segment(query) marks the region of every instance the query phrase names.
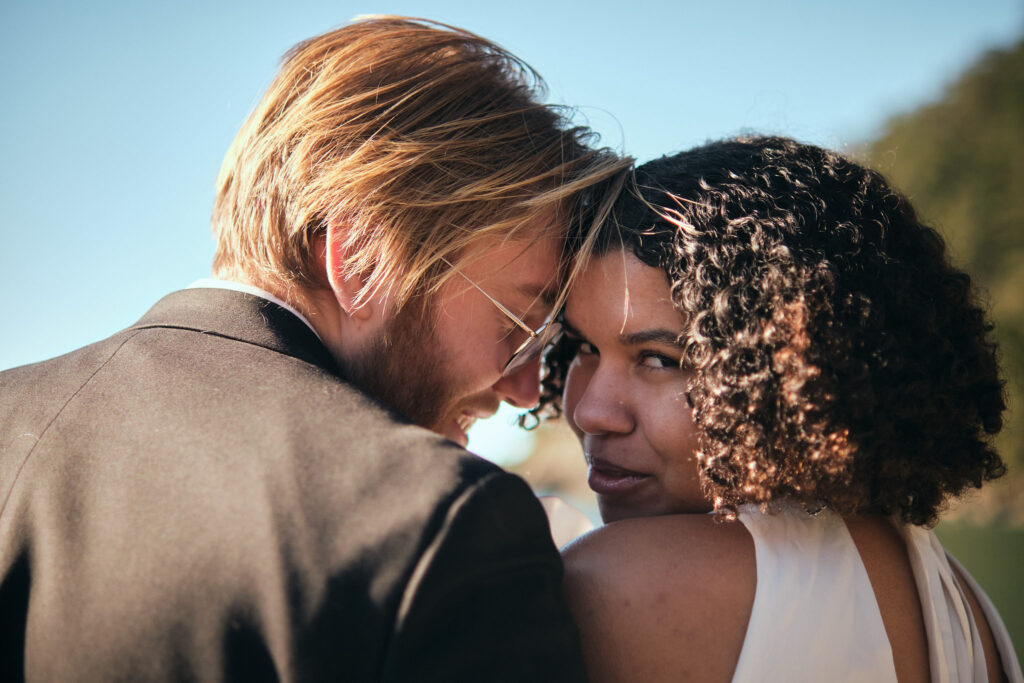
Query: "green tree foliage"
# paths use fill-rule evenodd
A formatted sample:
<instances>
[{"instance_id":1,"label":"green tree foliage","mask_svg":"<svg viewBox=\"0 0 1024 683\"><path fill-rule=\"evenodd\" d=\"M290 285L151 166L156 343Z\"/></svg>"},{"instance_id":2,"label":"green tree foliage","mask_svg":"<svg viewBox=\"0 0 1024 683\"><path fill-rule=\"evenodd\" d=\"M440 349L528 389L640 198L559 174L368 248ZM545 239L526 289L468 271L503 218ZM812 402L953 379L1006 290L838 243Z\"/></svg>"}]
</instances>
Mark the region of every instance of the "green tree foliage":
<instances>
[{"instance_id":1,"label":"green tree foliage","mask_svg":"<svg viewBox=\"0 0 1024 683\"><path fill-rule=\"evenodd\" d=\"M939 101L890 120L880 138L868 146L865 152L868 164L882 172L913 201L921 216L943 234L958 265L966 269L987 299L1000 347L1010 409L1005 416L1006 426L997 443L1000 453L1018 476L1024 464L1024 239L1024 39L1014 47L988 53L947 89Z\"/></svg>"}]
</instances>

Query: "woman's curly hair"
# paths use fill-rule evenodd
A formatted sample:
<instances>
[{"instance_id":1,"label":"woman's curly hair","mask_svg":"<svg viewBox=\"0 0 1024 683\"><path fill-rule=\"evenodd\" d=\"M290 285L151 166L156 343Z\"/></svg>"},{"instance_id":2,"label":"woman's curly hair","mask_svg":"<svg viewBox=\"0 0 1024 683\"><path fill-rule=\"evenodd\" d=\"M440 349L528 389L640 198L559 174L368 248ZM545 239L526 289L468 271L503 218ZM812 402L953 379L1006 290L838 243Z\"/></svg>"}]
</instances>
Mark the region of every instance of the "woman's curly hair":
<instances>
[{"instance_id":1,"label":"woman's curly hair","mask_svg":"<svg viewBox=\"0 0 1024 683\"><path fill-rule=\"evenodd\" d=\"M781 138L762 137L720 141L639 166L634 191L622 194L598 241L595 255L626 247L643 262L666 271L674 304L685 316L683 363L695 371L689 394L699 441L698 459L702 482L718 513L729 518L739 505L786 499L814 508L824 505L840 513L870 512L898 516L907 523L932 524L948 498L1004 474L1005 466L989 442L1001 428L1005 404L990 324L975 297L968 274L950 265L941 236L919 221L912 206L879 175L827 150ZM541 411L555 415L572 350L562 346L548 352Z\"/></svg>"}]
</instances>

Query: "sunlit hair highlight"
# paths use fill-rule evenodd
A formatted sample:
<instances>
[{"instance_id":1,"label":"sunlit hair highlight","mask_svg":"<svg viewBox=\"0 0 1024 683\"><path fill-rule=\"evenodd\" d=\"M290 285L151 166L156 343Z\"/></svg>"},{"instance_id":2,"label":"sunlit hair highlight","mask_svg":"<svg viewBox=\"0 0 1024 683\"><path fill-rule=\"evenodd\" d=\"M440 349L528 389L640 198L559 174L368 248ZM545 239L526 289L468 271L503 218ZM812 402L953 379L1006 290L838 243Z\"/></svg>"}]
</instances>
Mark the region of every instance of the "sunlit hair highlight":
<instances>
[{"instance_id":1,"label":"sunlit hair highlight","mask_svg":"<svg viewBox=\"0 0 1024 683\"><path fill-rule=\"evenodd\" d=\"M301 300L304 292L326 286L316 246L330 224L342 237L343 275L361 277L365 283L354 304L384 293L396 307L437 288L449 274L441 259L454 262L481 237L534 240L545 232L563 234L569 223L594 214L584 204L608 205L590 189L599 182L622 174L629 163L606 150L589 148L591 132L571 124L568 113L539 103L544 84L529 66L500 47L467 31L419 19L378 17L361 20L295 45L284 57L280 71L232 144L221 169L212 220L217 245L213 267L217 277L246 280Z\"/></svg>"}]
</instances>

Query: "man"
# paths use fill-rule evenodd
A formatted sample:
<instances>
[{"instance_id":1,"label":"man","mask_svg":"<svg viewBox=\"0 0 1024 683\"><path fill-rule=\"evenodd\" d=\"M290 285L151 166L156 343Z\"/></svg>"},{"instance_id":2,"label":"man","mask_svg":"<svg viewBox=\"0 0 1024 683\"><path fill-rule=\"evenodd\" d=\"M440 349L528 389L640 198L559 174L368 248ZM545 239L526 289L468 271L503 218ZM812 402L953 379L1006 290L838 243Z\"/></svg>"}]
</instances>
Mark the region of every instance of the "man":
<instances>
[{"instance_id":1,"label":"man","mask_svg":"<svg viewBox=\"0 0 1024 683\"><path fill-rule=\"evenodd\" d=\"M598 184L619 176L627 162L583 145L583 132L536 102L528 68L506 52L472 34L419 21L385 18L361 21L297 45L226 155L214 208L215 280L170 294L127 331L58 359L0 373L0 680L126 680L563 681L583 679L576 633L559 595L561 567L540 508L523 482L462 450L470 423L494 412L501 400L526 408L538 401L539 353L567 266L563 237Z\"/></svg>"}]
</instances>

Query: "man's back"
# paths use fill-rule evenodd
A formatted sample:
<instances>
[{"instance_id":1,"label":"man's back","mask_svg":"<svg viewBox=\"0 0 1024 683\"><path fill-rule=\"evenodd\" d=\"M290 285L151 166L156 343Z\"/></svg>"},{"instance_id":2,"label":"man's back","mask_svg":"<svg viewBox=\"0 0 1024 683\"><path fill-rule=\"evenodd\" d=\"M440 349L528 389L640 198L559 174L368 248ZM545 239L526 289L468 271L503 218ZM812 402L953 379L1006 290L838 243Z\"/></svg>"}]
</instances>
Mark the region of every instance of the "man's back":
<instances>
[{"instance_id":1,"label":"man's back","mask_svg":"<svg viewBox=\"0 0 1024 683\"><path fill-rule=\"evenodd\" d=\"M329 353L299 319L263 299L224 290L188 290L165 297L137 326L67 356L0 375L0 678L38 680L517 680L579 677L577 636L558 596L560 565L541 512L525 484L425 430L405 424L338 379Z\"/></svg>"}]
</instances>

